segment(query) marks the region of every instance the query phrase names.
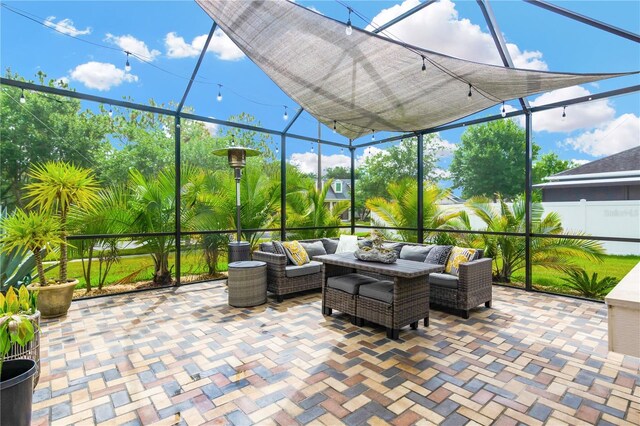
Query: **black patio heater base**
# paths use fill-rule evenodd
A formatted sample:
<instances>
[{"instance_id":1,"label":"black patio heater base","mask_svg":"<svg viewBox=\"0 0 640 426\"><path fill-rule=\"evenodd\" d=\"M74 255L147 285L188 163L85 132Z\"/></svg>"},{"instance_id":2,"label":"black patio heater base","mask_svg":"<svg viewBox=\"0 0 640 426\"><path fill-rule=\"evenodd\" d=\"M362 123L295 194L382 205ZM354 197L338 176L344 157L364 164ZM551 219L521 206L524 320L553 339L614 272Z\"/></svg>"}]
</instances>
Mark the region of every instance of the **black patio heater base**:
<instances>
[{"instance_id":1,"label":"black patio heater base","mask_svg":"<svg viewBox=\"0 0 640 426\"><path fill-rule=\"evenodd\" d=\"M243 242L233 242L229 243L228 248L228 263L240 261L247 261L251 260L250 251L250 244L247 242L241 241Z\"/></svg>"}]
</instances>

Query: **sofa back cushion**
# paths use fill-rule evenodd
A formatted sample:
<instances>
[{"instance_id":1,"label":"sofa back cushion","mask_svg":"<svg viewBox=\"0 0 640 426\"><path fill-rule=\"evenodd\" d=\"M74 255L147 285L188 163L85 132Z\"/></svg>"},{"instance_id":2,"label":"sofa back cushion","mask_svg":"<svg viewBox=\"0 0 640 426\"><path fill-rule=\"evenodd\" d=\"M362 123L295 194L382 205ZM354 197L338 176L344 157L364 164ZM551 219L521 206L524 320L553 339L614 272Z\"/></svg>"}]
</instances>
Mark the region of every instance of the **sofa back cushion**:
<instances>
[{"instance_id":1,"label":"sofa back cushion","mask_svg":"<svg viewBox=\"0 0 640 426\"><path fill-rule=\"evenodd\" d=\"M454 247L450 245L443 246L445 245L435 245L429 252L426 257L424 261L426 263L433 264L446 265L446 264L452 249Z\"/></svg>"},{"instance_id":2,"label":"sofa back cushion","mask_svg":"<svg viewBox=\"0 0 640 426\"><path fill-rule=\"evenodd\" d=\"M292 264L292 263L287 255L286 249L284 247L282 242L280 241L274 241L272 242L273 248L273 253L276 254L284 255L285 256L287 260L287 264Z\"/></svg>"},{"instance_id":3,"label":"sofa back cushion","mask_svg":"<svg viewBox=\"0 0 640 426\"><path fill-rule=\"evenodd\" d=\"M300 242L300 243L307 253L310 258L320 255L326 255L327 253L322 241L316 241L314 242Z\"/></svg>"},{"instance_id":4,"label":"sofa back cushion","mask_svg":"<svg viewBox=\"0 0 640 426\"><path fill-rule=\"evenodd\" d=\"M327 254L335 254L338 245L338 241L337 240L326 238L324 238L321 240Z\"/></svg>"},{"instance_id":5,"label":"sofa back cushion","mask_svg":"<svg viewBox=\"0 0 640 426\"><path fill-rule=\"evenodd\" d=\"M407 244L405 243L400 242L396 242L394 243L384 243L383 242L382 247L386 249L391 249L395 250L399 258L402 248Z\"/></svg>"},{"instance_id":6,"label":"sofa back cushion","mask_svg":"<svg viewBox=\"0 0 640 426\"><path fill-rule=\"evenodd\" d=\"M424 262L429 252L433 249L434 245L422 246L405 245L401 249L399 257L401 259L416 261L420 262Z\"/></svg>"},{"instance_id":7,"label":"sofa back cushion","mask_svg":"<svg viewBox=\"0 0 640 426\"><path fill-rule=\"evenodd\" d=\"M291 263L295 265L300 266L310 262L309 256L306 251L303 247L300 242L296 241L289 241L287 242L281 242L284 248L287 256Z\"/></svg>"},{"instance_id":8,"label":"sofa back cushion","mask_svg":"<svg viewBox=\"0 0 640 426\"><path fill-rule=\"evenodd\" d=\"M458 276L459 270L459 264L471 261L475 259L477 255L477 250L475 249L469 248L453 247L447 263L445 267L445 272L454 276Z\"/></svg>"},{"instance_id":9,"label":"sofa back cushion","mask_svg":"<svg viewBox=\"0 0 640 426\"><path fill-rule=\"evenodd\" d=\"M274 253L274 247L272 242L262 242L264 243L260 243L260 251L268 253Z\"/></svg>"}]
</instances>

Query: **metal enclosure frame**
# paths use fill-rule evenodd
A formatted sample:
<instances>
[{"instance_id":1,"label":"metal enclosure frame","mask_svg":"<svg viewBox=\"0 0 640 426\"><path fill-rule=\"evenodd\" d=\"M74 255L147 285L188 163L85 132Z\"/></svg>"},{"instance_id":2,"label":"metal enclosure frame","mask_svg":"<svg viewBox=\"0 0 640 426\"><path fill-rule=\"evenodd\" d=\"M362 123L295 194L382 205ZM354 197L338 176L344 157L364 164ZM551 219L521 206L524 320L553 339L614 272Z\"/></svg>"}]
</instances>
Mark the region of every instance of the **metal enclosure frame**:
<instances>
[{"instance_id":1,"label":"metal enclosure frame","mask_svg":"<svg viewBox=\"0 0 640 426\"><path fill-rule=\"evenodd\" d=\"M532 113L636 92L640 92L640 85L637 85L539 106L531 107L526 98L519 98L522 110L509 112L505 119L525 115L526 152L525 157L525 176L526 228L525 233L499 233L483 231L451 231L425 228L423 222L424 213L423 204L424 168L423 156L424 148L424 135L446 130L502 119L500 114L481 118L460 121L436 127L398 135L377 141L355 144L350 139L347 144L320 139L316 137L295 134L288 132L304 111L300 107L283 130L269 129L207 117L182 111L217 25L214 21L178 107L173 110L104 97L0 77L0 84L27 90L72 98L174 117L175 121L174 131L176 184L175 207L176 222L174 232L167 232L140 234L117 234L122 238L135 238L143 235L174 236L176 240L176 276L174 285L181 285L180 253L181 238L186 235L221 234L233 233L235 230L218 230L183 232L179 220L181 211L180 204L180 148L180 132L181 120L193 120L280 136L280 196L281 210L280 227L273 229L246 229L255 232L279 232L282 240L286 239L286 230L316 229L320 228L286 228L286 167L287 137L349 149L351 169L351 220L349 225L329 228L348 229L355 234L355 149L397 141L406 138L417 137L418 222L415 228L401 228L405 230L417 231L417 242L423 242L425 232L441 232L504 235L525 238L525 290L530 291L539 291L532 288L531 238L558 238L552 235L532 233L531 224L532 170ZM640 44L640 36L630 32L540 0L522 0L525 2L549 11ZM499 53L506 67L514 67L488 0L476 0L484 16ZM427 0L417 6L375 29L372 33L379 33L437 1ZM598 236L584 236L572 235L564 238L640 243L640 238L629 238ZM69 235L70 240L102 237L106 235ZM372 229L401 229L375 226L361 228Z\"/></svg>"}]
</instances>

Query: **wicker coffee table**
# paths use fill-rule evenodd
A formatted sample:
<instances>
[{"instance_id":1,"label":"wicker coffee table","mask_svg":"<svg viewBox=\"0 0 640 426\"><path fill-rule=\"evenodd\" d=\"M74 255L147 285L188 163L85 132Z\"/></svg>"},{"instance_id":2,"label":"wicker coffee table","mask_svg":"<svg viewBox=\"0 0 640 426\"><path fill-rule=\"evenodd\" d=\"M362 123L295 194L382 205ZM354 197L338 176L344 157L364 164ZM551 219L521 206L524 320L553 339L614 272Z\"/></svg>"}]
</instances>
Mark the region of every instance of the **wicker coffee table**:
<instances>
[{"instance_id":1,"label":"wicker coffee table","mask_svg":"<svg viewBox=\"0 0 640 426\"><path fill-rule=\"evenodd\" d=\"M259 261L241 261L228 264L228 304L235 307L247 307L259 305L265 303L267 299L267 267L265 262Z\"/></svg>"}]
</instances>

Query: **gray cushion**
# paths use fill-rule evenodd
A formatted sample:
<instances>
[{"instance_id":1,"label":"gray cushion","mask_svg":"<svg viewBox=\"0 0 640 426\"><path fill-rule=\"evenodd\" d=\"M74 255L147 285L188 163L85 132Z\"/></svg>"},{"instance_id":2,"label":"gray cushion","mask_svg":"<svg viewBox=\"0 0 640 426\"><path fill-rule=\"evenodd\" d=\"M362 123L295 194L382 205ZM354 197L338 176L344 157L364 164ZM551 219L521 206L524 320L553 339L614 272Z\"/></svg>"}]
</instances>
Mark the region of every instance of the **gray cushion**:
<instances>
[{"instance_id":1,"label":"gray cushion","mask_svg":"<svg viewBox=\"0 0 640 426\"><path fill-rule=\"evenodd\" d=\"M428 254L434 246L433 245L423 246L418 246L406 245L402 247L399 258L402 259L416 261L420 262L424 262Z\"/></svg>"},{"instance_id":2,"label":"gray cushion","mask_svg":"<svg viewBox=\"0 0 640 426\"><path fill-rule=\"evenodd\" d=\"M399 258L403 246L405 246L405 243L397 242L399 243L384 243L382 246L387 249L394 249Z\"/></svg>"},{"instance_id":3,"label":"gray cushion","mask_svg":"<svg viewBox=\"0 0 640 426\"><path fill-rule=\"evenodd\" d=\"M484 252L484 250L482 249L477 249L476 254L473 260L475 260L483 258Z\"/></svg>"},{"instance_id":4,"label":"gray cushion","mask_svg":"<svg viewBox=\"0 0 640 426\"><path fill-rule=\"evenodd\" d=\"M355 273L351 273L343 275L331 277L327 279L327 287L329 287L340 290L346 292L350 294L358 294L358 290L361 285L376 282L376 279L371 277Z\"/></svg>"},{"instance_id":5,"label":"gray cushion","mask_svg":"<svg viewBox=\"0 0 640 426\"><path fill-rule=\"evenodd\" d=\"M444 273L430 273L429 276L429 281L430 285L432 285L456 289L458 286L458 277L456 276Z\"/></svg>"},{"instance_id":6,"label":"gray cushion","mask_svg":"<svg viewBox=\"0 0 640 426\"><path fill-rule=\"evenodd\" d=\"M269 253L274 253L274 248L273 243L269 242L263 242L265 243L260 243L260 251L266 252Z\"/></svg>"},{"instance_id":7,"label":"gray cushion","mask_svg":"<svg viewBox=\"0 0 640 426\"><path fill-rule=\"evenodd\" d=\"M318 241L314 242L300 242L300 243L307 253L310 258L314 256L322 255L326 255L327 253L322 241Z\"/></svg>"},{"instance_id":8,"label":"gray cushion","mask_svg":"<svg viewBox=\"0 0 640 426\"><path fill-rule=\"evenodd\" d=\"M393 302L393 287L394 285L392 281L378 281L371 284L367 284L360 287L360 296L381 301L390 304Z\"/></svg>"},{"instance_id":9,"label":"gray cushion","mask_svg":"<svg viewBox=\"0 0 640 426\"><path fill-rule=\"evenodd\" d=\"M281 241L274 241L272 242L273 248L273 253L278 254L284 255L286 257L287 261L286 265L291 265L293 264L288 257L287 254L286 250L283 245Z\"/></svg>"},{"instance_id":10,"label":"gray cushion","mask_svg":"<svg viewBox=\"0 0 640 426\"><path fill-rule=\"evenodd\" d=\"M289 265L285 266L285 273L286 277L298 277L316 273L320 273L322 269L322 263L315 261L310 261L310 262L300 266L293 265Z\"/></svg>"},{"instance_id":11,"label":"gray cushion","mask_svg":"<svg viewBox=\"0 0 640 426\"><path fill-rule=\"evenodd\" d=\"M335 254L338 245L338 241L326 238L324 238L321 240L327 254Z\"/></svg>"},{"instance_id":12,"label":"gray cushion","mask_svg":"<svg viewBox=\"0 0 640 426\"><path fill-rule=\"evenodd\" d=\"M426 259L423 261L426 263L433 264L446 265L449 256L453 247L453 246L449 245L445 246L441 245L436 245L431 249L427 255Z\"/></svg>"}]
</instances>

